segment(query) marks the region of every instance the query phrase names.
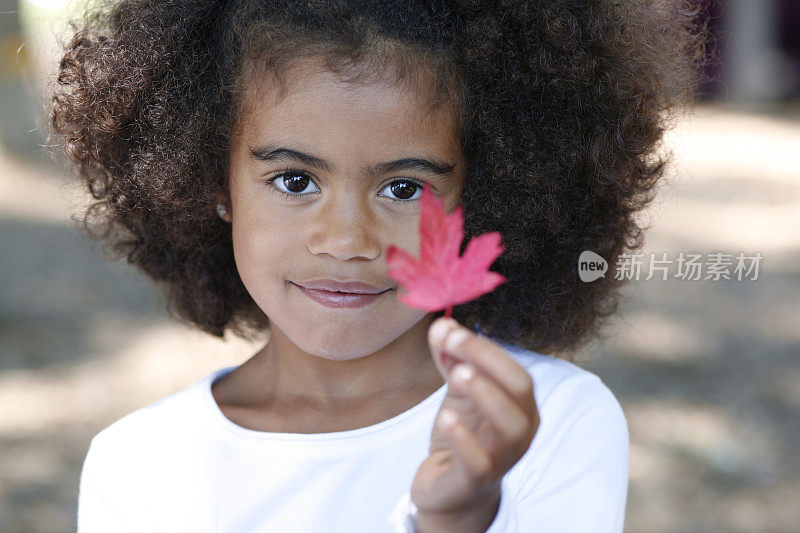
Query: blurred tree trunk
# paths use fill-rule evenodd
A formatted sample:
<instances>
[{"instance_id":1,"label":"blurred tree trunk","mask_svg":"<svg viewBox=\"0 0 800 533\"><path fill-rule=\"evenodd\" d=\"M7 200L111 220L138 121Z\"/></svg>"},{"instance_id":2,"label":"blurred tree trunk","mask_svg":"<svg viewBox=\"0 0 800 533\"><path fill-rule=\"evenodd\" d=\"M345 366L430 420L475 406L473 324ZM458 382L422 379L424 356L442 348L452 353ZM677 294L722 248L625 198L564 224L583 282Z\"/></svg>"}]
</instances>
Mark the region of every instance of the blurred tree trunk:
<instances>
[{"instance_id":1,"label":"blurred tree trunk","mask_svg":"<svg viewBox=\"0 0 800 533\"><path fill-rule=\"evenodd\" d=\"M18 0L0 0L0 38L4 38L9 33L19 33L19 4Z\"/></svg>"},{"instance_id":2,"label":"blurred tree trunk","mask_svg":"<svg viewBox=\"0 0 800 533\"><path fill-rule=\"evenodd\" d=\"M30 54L28 49L31 43L25 42L21 28L20 7L20 0L0 0L0 149L26 159L41 159L41 136L38 131L36 120L39 112L37 100L27 82L27 73L30 66Z\"/></svg>"},{"instance_id":3,"label":"blurred tree trunk","mask_svg":"<svg viewBox=\"0 0 800 533\"><path fill-rule=\"evenodd\" d=\"M785 59L778 46L778 3L774 0L729 0L727 8L724 12L724 28L729 37L726 48L725 66L727 83L729 88L728 97L731 102L755 104L775 99L781 96L785 89L786 82L784 68Z\"/></svg>"}]
</instances>

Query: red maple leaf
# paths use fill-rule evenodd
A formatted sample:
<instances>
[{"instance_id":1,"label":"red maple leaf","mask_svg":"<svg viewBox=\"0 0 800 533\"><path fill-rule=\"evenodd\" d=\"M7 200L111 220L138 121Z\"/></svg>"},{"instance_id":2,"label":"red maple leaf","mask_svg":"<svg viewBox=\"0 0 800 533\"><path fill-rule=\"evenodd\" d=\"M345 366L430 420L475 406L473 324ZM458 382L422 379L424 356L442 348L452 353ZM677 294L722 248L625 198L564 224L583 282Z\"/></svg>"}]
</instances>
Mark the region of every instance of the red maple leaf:
<instances>
[{"instance_id":1,"label":"red maple leaf","mask_svg":"<svg viewBox=\"0 0 800 533\"><path fill-rule=\"evenodd\" d=\"M420 235L420 259L415 258L402 248L390 245L387 250L388 275L407 291L397 296L399 300L409 306L432 312L446 309L445 317L450 317L454 305L465 303L492 291L499 285L507 281L506 276L487 270L505 248L501 241L501 234L497 231L482 234L469 241L463 255L459 257L460 246L464 237L462 205L457 206L450 215L446 214L443 198L436 198L429 183L425 183L421 196Z\"/></svg>"}]
</instances>

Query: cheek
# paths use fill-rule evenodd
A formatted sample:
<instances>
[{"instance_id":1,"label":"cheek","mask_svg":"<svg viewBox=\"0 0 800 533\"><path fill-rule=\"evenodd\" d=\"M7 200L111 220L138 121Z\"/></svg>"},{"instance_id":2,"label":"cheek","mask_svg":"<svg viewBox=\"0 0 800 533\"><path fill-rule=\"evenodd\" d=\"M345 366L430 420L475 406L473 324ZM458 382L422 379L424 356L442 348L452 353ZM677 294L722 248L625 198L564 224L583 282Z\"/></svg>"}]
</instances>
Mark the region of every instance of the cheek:
<instances>
[{"instance_id":1,"label":"cheek","mask_svg":"<svg viewBox=\"0 0 800 533\"><path fill-rule=\"evenodd\" d=\"M262 215L255 217L240 212L239 216L235 217L232 227L232 234L235 262L240 275L248 290L255 289L267 280L279 277L284 277L287 273L289 259L298 242L291 231L287 231L285 225L277 221L273 221Z\"/></svg>"},{"instance_id":2,"label":"cheek","mask_svg":"<svg viewBox=\"0 0 800 533\"><path fill-rule=\"evenodd\" d=\"M384 235L384 248L382 251L385 259L389 246L393 246L403 249L415 257L419 257L420 239L418 221L419 214L404 220L399 220L387 225Z\"/></svg>"},{"instance_id":3,"label":"cheek","mask_svg":"<svg viewBox=\"0 0 800 533\"><path fill-rule=\"evenodd\" d=\"M420 238L418 228L415 228L413 232L405 232L402 234L398 234L396 239L391 243L406 251L413 256L419 258L420 254Z\"/></svg>"}]
</instances>

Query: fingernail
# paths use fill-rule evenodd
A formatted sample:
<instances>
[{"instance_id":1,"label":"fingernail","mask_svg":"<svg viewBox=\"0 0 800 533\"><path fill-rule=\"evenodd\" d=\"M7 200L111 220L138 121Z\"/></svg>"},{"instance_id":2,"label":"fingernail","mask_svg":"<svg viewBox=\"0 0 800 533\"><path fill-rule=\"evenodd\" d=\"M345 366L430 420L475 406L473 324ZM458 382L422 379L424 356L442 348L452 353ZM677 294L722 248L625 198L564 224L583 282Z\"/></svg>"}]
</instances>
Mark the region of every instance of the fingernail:
<instances>
[{"instance_id":1,"label":"fingernail","mask_svg":"<svg viewBox=\"0 0 800 533\"><path fill-rule=\"evenodd\" d=\"M465 382L471 378L474 374L474 370L470 364L459 363L453 370L452 379L462 382Z\"/></svg>"},{"instance_id":2,"label":"fingernail","mask_svg":"<svg viewBox=\"0 0 800 533\"><path fill-rule=\"evenodd\" d=\"M447 409L442 409L440 416L440 422L443 427L449 427L454 425L456 418L455 414L451 410Z\"/></svg>"},{"instance_id":3,"label":"fingernail","mask_svg":"<svg viewBox=\"0 0 800 533\"><path fill-rule=\"evenodd\" d=\"M461 343L469 336L469 332L465 329L461 328L451 332L447 338L445 345L445 349L450 352L455 352Z\"/></svg>"},{"instance_id":4,"label":"fingernail","mask_svg":"<svg viewBox=\"0 0 800 533\"><path fill-rule=\"evenodd\" d=\"M441 320L437 320L432 326L430 331L431 339L435 344L440 345L450 329L451 329L451 324L447 321Z\"/></svg>"}]
</instances>

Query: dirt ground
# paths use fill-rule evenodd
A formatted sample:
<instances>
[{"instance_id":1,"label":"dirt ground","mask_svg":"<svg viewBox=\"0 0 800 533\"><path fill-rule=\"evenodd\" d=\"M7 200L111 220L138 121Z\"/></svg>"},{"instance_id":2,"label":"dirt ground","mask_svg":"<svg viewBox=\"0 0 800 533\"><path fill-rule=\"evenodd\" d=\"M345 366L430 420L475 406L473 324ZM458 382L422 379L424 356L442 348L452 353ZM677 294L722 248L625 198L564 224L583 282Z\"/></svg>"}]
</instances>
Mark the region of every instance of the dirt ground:
<instances>
[{"instance_id":1,"label":"dirt ground","mask_svg":"<svg viewBox=\"0 0 800 533\"><path fill-rule=\"evenodd\" d=\"M674 164L653 207L645 214L651 227L643 253L675 260L680 253L762 254L756 279L678 279L672 263L667 281L657 275L648 281L645 264L638 279L630 282L626 303L609 330L609 337L582 354L581 365L598 374L615 393L627 415L631 437L631 462L626 533L718 532L800 532L800 234L800 114L793 112L756 115L703 105L668 135L666 146L673 150ZM92 436L119 417L187 385L216 368L245 360L258 346L237 339L217 340L178 324L165 313L163 299L149 281L125 264L104 261L98 249L80 235L69 219L87 200L53 167L30 165L0 154L0 516L4 533L74 532L80 469Z\"/></svg>"}]
</instances>

